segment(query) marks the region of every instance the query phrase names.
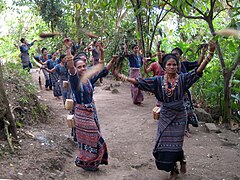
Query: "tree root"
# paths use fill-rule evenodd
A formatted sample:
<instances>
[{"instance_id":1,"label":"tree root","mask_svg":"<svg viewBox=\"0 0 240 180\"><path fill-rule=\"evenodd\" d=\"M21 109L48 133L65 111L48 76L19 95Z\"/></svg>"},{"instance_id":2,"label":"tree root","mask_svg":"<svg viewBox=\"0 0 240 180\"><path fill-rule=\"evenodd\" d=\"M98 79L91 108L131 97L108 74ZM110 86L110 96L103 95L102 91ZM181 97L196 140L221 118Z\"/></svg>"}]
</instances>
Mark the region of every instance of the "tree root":
<instances>
[{"instance_id":1,"label":"tree root","mask_svg":"<svg viewBox=\"0 0 240 180\"><path fill-rule=\"evenodd\" d=\"M6 120L4 118L4 126L5 134L7 138L7 141L9 145L11 152L12 153L14 153L14 148L12 144L12 139L10 133L9 135L8 126L11 124Z\"/></svg>"}]
</instances>

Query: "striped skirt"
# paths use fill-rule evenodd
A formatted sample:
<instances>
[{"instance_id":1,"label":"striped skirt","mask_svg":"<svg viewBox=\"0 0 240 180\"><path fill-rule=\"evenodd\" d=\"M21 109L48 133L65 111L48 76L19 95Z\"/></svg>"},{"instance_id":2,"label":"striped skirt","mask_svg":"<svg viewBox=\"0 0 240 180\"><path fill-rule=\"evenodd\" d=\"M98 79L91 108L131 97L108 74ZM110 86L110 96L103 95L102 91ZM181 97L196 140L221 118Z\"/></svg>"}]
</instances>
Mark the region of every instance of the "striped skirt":
<instances>
[{"instance_id":1,"label":"striped skirt","mask_svg":"<svg viewBox=\"0 0 240 180\"><path fill-rule=\"evenodd\" d=\"M177 102L169 103L164 103L161 109L160 114L160 119L158 125L157 135L157 139L155 147L153 153L157 167L160 170L164 170L168 172L173 170L175 165L177 161L180 161L184 159L184 153L182 147L183 147L184 133L187 119L186 114L186 112L182 101L175 101Z\"/></svg>"},{"instance_id":2,"label":"striped skirt","mask_svg":"<svg viewBox=\"0 0 240 180\"><path fill-rule=\"evenodd\" d=\"M58 97L63 95L61 93L60 82L58 81L59 79L59 78L57 74L55 73L51 73L49 74L53 88L53 93L54 97Z\"/></svg>"},{"instance_id":3,"label":"striped skirt","mask_svg":"<svg viewBox=\"0 0 240 180\"><path fill-rule=\"evenodd\" d=\"M142 92L137 86L133 85L131 85L131 94L134 105L135 104L141 103L144 99L143 93ZM131 68L130 71L130 78L137 78L141 77L141 72L139 68Z\"/></svg>"},{"instance_id":4,"label":"striped skirt","mask_svg":"<svg viewBox=\"0 0 240 180\"><path fill-rule=\"evenodd\" d=\"M76 137L78 144L78 149L79 151L75 161L76 166L81 167L86 170L88 170L93 171L98 170L98 165L103 164L107 165L108 163L108 158L107 147L105 142L100 132L94 109L94 104L82 105L84 104L76 104L75 107L75 111L74 118L76 130Z\"/></svg>"}]
</instances>

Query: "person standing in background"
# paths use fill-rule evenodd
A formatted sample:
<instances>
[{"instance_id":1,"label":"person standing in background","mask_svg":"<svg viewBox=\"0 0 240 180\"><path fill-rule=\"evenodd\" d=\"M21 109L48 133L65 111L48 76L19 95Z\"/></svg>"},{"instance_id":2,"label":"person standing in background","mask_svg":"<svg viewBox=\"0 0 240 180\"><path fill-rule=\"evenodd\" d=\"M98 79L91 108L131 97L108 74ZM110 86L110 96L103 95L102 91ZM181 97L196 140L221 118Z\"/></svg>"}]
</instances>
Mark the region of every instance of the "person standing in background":
<instances>
[{"instance_id":1,"label":"person standing in background","mask_svg":"<svg viewBox=\"0 0 240 180\"><path fill-rule=\"evenodd\" d=\"M32 41L34 42L28 43L25 38L21 38L20 43L21 41L20 50L21 54L20 55L21 60L23 69L27 69L29 72L32 67L32 63L31 65L28 49L29 51L30 48L37 40Z\"/></svg>"}]
</instances>

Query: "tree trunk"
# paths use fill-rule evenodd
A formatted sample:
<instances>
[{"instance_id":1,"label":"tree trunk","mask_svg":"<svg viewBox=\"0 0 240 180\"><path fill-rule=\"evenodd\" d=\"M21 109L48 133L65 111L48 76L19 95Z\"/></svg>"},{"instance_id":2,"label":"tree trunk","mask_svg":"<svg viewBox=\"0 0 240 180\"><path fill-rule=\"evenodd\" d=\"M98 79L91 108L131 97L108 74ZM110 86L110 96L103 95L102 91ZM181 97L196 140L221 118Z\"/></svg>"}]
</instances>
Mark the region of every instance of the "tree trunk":
<instances>
[{"instance_id":1,"label":"tree trunk","mask_svg":"<svg viewBox=\"0 0 240 180\"><path fill-rule=\"evenodd\" d=\"M240 63L240 46L238 49L238 53L237 51L238 56L233 60L234 64L232 67L227 68L225 63L224 60L221 48L220 49L220 45L217 40L216 45L216 47L218 55L222 69L222 74L224 78L224 96L223 115L223 122L227 124L229 124L231 119L232 114L231 109L231 96L232 80ZM209 19L208 23L210 30L213 36L215 35L214 26L213 28L212 20L210 21Z\"/></svg>"},{"instance_id":2,"label":"tree trunk","mask_svg":"<svg viewBox=\"0 0 240 180\"><path fill-rule=\"evenodd\" d=\"M2 130L4 130L4 126L7 122L9 123L8 130L9 134L10 134L16 139L17 139L16 126L16 124L12 116L11 110L10 109L9 104L4 88L3 77L2 73L2 69L1 62L0 63L0 130L3 132ZM7 138L7 136L5 133L5 137Z\"/></svg>"},{"instance_id":3,"label":"tree trunk","mask_svg":"<svg viewBox=\"0 0 240 180\"><path fill-rule=\"evenodd\" d=\"M79 38L79 37L81 34L81 21L80 8L76 8L75 16L76 26L76 34L78 38Z\"/></svg>"},{"instance_id":4,"label":"tree trunk","mask_svg":"<svg viewBox=\"0 0 240 180\"><path fill-rule=\"evenodd\" d=\"M229 73L227 73L224 77L224 98L223 115L223 122L229 124L231 119L231 80L232 82L231 78L231 74Z\"/></svg>"}]
</instances>

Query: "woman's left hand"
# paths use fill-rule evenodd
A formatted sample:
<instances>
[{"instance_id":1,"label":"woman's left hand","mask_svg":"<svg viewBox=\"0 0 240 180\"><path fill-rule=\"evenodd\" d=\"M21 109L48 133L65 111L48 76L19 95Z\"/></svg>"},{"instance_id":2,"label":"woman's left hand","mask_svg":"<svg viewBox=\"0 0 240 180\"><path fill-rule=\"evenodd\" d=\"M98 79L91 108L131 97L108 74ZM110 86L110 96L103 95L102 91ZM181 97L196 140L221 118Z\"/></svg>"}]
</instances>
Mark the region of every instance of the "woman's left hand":
<instances>
[{"instance_id":1,"label":"woman's left hand","mask_svg":"<svg viewBox=\"0 0 240 180\"><path fill-rule=\"evenodd\" d=\"M104 49L102 43L98 43L98 45L100 52L104 52Z\"/></svg>"},{"instance_id":2,"label":"woman's left hand","mask_svg":"<svg viewBox=\"0 0 240 180\"><path fill-rule=\"evenodd\" d=\"M216 43L212 40L210 40L209 43L209 52L213 52L212 53L214 52L216 47Z\"/></svg>"}]
</instances>

